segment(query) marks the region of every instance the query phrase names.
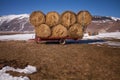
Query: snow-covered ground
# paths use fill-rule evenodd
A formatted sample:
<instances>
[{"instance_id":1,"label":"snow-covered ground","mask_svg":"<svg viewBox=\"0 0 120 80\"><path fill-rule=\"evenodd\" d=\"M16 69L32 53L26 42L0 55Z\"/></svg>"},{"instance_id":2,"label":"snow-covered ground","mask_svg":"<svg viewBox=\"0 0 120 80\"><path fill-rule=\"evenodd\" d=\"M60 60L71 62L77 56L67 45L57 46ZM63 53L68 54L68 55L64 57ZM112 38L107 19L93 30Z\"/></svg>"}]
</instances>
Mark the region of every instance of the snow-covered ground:
<instances>
[{"instance_id":1,"label":"snow-covered ground","mask_svg":"<svg viewBox=\"0 0 120 80\"><path fill-rule=\"evenodd\" d=\"M120 39L120 32L113 32L109 33L99 33L99 35L89 36L88 34L84 34L83 40L94 39ZM23 40L34 39L35 35L36 34L16 34L14 35L0 35L0 40L4 41L7 40Z\"/></svg>"},{"instance_id":2,"label":"snow-covered ground","mask_svg":"<svg viewBox=\"0 0 120 80\"><path fill-rule=\"evenodd\" d=\"M84 34L84 36L82 40L95 40L108 39L120 39L120 32L113 32L109 33L99 33L98 35L90 36L88 34ZM18 34L14 35L2 35L0 36L0 40L3 41L16 40L25 40L34 39L35 35L36 34ZM112 46L119 46L120 48L120 42L107 41L103 42L93 42L89 44L106 44Z\"/></svg>"},{"instance_id":3,"label":"snow-covered ground","mask_svg":"<svg viewBox=\"0 0 120 80\"><path fill-rule=\"evenodd\" d=\"M89 43L92 44L103 44L111 46L117 48L115 47L120 47L120 42L107 41L103 42L99 42Z\"/></svg>"},{"instance_id":4,"label":"snow-covered ground","mask_svg":"<svg viewBox=\"0 0 120 80\"><path fill-rule=\"evenodd\" d=\"M29 74L31 74L37 71L36 68L36 67L29 65L23 69L18 69L20 68L16 69L12 67L7 66L2 68L0 71L0 80L31 80L26 76L14 77L8 73L6 73L6 71L10 71L22 73Z\"/></svg>"},{"instance_id":5,"label":"snow-covered ground","mask_svg":"<svg viewBox=\"0 0 120 80\"><path fill-rule=\"evenodd\" d=\"M120 39L120 32L112 32L110 33L101 33L98 35L90 36L87 34L84 35L83 40L94 40L107 39ZM110 41L106 41L102 42L93 42L88 44L103 44L116 47L120 47L120 42Z\"/></svg>"},{"instance_id":6,"label":"snow-covered ground","mask_svg":"<svg viewBox=\"0 0 120 80\"><path fill-rule=\"evenodd\" d=\"M2 35L0 36L0 40L4 41L13 40L24 40L33 39L35 36L35 34L17 34L13 35Z\"/></svg>"},{"instance_id":7,"label":"snow-covered ground","mask_svg":"<svg viewBox=\"0 0 120 80\"><path fill-rule=\"evenodd\" d=\"M120 39L120 32L113 32L109 33L99 33L99 35L90 36L87 34L84 35L83 40L86 39L84 40L89 39Z\"/></svg>"}]
</instances>

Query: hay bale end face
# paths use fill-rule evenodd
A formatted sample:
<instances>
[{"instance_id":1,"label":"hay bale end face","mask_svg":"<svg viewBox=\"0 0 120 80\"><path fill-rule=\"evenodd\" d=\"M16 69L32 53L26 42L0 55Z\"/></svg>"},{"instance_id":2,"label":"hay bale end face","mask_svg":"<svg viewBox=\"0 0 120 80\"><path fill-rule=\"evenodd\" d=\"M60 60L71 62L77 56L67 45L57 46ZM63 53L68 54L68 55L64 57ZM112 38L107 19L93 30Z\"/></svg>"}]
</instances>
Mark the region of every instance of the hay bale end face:
<instances>
[{"instance_id":1,"label":"hay bale end face","mask_svg":"<svg viewBox=\"0 0 120 80\"><path fill-rule=\"evenodd\" d=\"M43 12L39 11L35 11L31 13L33 14L30 15L30 23L34 26L36 27L40 25L41 24L45 23L45 16Z\"/></svg>"},{"instance_id":2,"label":"hay bale end face","mask_svg":"<svg viewBox=\"0 0 120 80\"><path fill-rule=\"evenodd\" d=\"M66 11L62 13L61 18L61 24L68 28L73 24L76 22L76 14L74 12L68 11Z\"/></svg>"},{"instance_id":3,"label":"hay bale end face","mask_svg":"<svg viewBox=\"0 0 120 80\"><path fill-rule=\"evenodd\" d=\"M82 26L78 23L77 23L75 24L74 24L70 27L69 32L69 36L72 38L82 38L83 36L83 30Z\"/></svg>"},{"instance_id":4,"label":"hay bale end face","mask_svg":"<svg viewBox=\"0 0 120 80\"><path fill-rule=\"evenodd\" d=\"M91 23L92 19L92 18L91 14L87 11L80 11L77 15L77 22L81 24L83 26L87 26Z\"/></svg>"},{"instance_id":5,"label":"hay bale end face","mask_svg":"<svg viewBox=\"0 0 120 80\"><path fill-rule=\"evenodd\" d=\"M50 37L55 37L62 38L67 36L68 34L67 28L60 24L57 25L52 28L52 36Z\"/></svg>"},{"instance_id":6,"label":"hay bale end face","mask_svg":"<svg viewBox=\"0 0 120 80\"><path fill-rule=\"evenodd\" d=\"M59 24L60 20L60 15L56 12L49 12L48 14L47 12L46 19L46 24L50 26L51 27L55 26L55 25Z\"/></svg>"},{"instance_id":7,"label":"hay bale end face","mask_svg":"<svg viewBox=\"0 0 120 80\"><path fill-rule=\"evenodd\" d=\"M39 25L41 26L35 27L35 32L38 37L44 38L48 38L51 34L51 30L49 26L45 24L44 24Z\"/></svg>"}]
</instances>

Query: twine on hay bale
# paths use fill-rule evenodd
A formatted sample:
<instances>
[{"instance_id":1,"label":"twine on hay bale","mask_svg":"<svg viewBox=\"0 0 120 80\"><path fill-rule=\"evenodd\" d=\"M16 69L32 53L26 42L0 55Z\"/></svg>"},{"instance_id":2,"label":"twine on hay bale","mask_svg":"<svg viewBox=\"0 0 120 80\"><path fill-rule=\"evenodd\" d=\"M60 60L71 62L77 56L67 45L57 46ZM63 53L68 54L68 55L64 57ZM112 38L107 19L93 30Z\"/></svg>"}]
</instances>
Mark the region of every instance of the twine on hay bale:
<instances>
[{"instance_id":1,"label":"twine on hay bale","mask_svg":"<svg viewBox=\"0 0 120 80\"><path fill-rule=\"evenodd\" d=\"M40 25L41 24L45 23L45 14L43 12L39 11L35 11L33 12L32 12L29 19L30 19L30 23L34 26L36 27Z\"/></svg>"},{"instance_id":2,"label":"twine on hay bale","mask_svg":"<svg viewBox=\"0 0 120 80\"><path fill-rule=\"evenodd\" d=\"M68 28L73 24L76 22L76 14L74 12L70 11L66 11L62 13L61 18L61 24Z\"/></svg>"},{"instance_id":3,"label":"twine on hay bale","mask_svg":"<svg viewBox=\"0 0 120 80\"><path fill-rule=\"evenodd\" d=\"M46 24L50 26L51 27L55 26L56 25L60 22L60 15L56 12L49 12L48 14L47 12L46 19Z\"/></svg>"},{"instance_id":4,"label":"twine on hay bale","mask_svg":"<svg viewBox=\"0 0 120 80\"><path fill-rule=\"evenodd\" d=\"M35 32L38 37L44 38L48 38L51 34L51 30L49 26L45 24L44 24L39 25L41 26L35 27Z\"/></svg>"},{"instance_id":5,"label":"twine on hay bale","mask_svg":"<svg viewBox=\"0 0 120 80\"><path fill-rule=\"evenodd\" d=\"M82 38L83 36L83 30L82 26L78 23L76 23L72 25L69 30L69 36L73 38Z\"/></svg>"},{"instance_id":6,"label":"twine on hay bale","mask_svg":"<svg viewBox=\"0 0 120 80\"><path fill-rule=\"evenodd\" d=\"M77 15L77 22L81 24L83 27L87 27L91 22L92 21L92 17L90 13L87 11L80 11Z\"/></svg>"},{"instance_id":7,"label":"twine on hay bale","mask_svg":"<svg viewBox=\"0 0 120 80\"><path fill-rule=\"evenodd\" d=\"M57 37L62 38L67 36L68 34L67 28L60 24L57 25L52 28L52 37Z\"/></svg>"}]
</instances>

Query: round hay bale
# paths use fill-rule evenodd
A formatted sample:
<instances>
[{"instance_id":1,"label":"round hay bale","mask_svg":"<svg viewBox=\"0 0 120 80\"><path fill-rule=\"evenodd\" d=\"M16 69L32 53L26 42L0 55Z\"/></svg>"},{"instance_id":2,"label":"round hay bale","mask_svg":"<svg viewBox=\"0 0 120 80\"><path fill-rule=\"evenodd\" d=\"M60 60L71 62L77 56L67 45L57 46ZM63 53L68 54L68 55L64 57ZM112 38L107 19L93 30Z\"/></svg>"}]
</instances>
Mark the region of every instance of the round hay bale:
<instances>
[{"instance_id":1,"label":"round hay bale","mask_svg":"<svg viewBox=\"0 0 120 80\"><path fill-rule=\"evenodd\" d=\"M51 30L49 26L45 24L44 24L39 25L41 26L35 27L35 32L38 37L44 38L48 38L51 34Z\"/></svg>"},{"instance_id":2,"label":"round hay bale","mask_svg":"<svg viewBox=\"0 0 120 80\"><path fill-rule=\"evenodd\" d=\"M73 24L76 22L76 14L74 12L68 11L66 11L62 13L61 18L61 24L68 28Z\"/></svg>"},{"instance_id":3,"label":"round hay bale","mask_svg":"<svg viewBox=\"0 0 120 80\"><path fill-rule=\"evenodd\" d=\"M80 11L77 15L77 22L81 24L81 25L85 27L86 25L86 27L91 23L92 19L92 18L91 14L87 11Z\"/></svg>"},{"instance_id":4,"label":"round hay bale","mask_svg":"<svg viewBox=\"0 0 120 80\"><path fill-rule=\"evenodd\" d=\"M76 23L72 25L69 30L69 36L72 38L82 38L83 36L83 30L82 26L78 23Z\"/></svg>"},{"instance_id":5,"label":"round hay bale","mask_svg":"<svg viewBox=\"0 0 120 80\"><path fill-rule=\"evenodd\" d=\"M45 17L44 13L43 13L40 11L36 11L32 12L29 19L31 24L36 27L40 25L41 24L45 23Z\"/></svg>"},{"instance_id":6,"label":"round hay bale","mask_svg":"<svg viewBox=\"0 0 120 80\"><path fill-rule=\"evenodd\" d=\"M60 19L60 15L56 12L49 12L48 14L47 12L46 19L46 24L50 26L51 27L52 27L58 24Z\"/></svg>"},{"instance_id":7,"label":"round hay bale","mask_svg":"<svg viewBox=\"0 0 120 80\"><path fill-rule=\"evenodd\" d=\"M92 36L92 32L88 32L88 35L91 36Z\"/></svg>"},{"instance_id":8,"label":"round hay bale","mask_svg":"<svg viewBox=\"0 0 120 80\"><path fill-rule=\"evenodd\" d=\"M56 37L61 38L66 37L68 34L67 28L60 24L57 25L52 28L52 37Z\"/></svg>"}]
</instances>

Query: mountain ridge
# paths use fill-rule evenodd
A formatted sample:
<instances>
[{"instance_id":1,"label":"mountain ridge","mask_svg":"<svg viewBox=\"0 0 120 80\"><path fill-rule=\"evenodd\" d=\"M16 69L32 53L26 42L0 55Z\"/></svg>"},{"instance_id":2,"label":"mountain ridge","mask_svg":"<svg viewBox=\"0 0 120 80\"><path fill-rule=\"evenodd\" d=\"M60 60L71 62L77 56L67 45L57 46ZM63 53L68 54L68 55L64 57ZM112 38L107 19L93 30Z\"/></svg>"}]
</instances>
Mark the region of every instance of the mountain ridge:
<instances>
[{"instance_id":1,"label":"mountain ridge","mask_svg":"<svg viewBox=\"0 0 120 80\"><path fill-rule=\"evenodd\" d=\"M16 31L20 32L29 31L34 31L34 27L30 24L29 19L29 14L21 14L17 15L10 15L0 16L0 31ZM92 22L88 27L86 31L87 32L111 32L120 31L120 18L107 16L93 16L92 21Z\"/></svg>"}]
</instances>

